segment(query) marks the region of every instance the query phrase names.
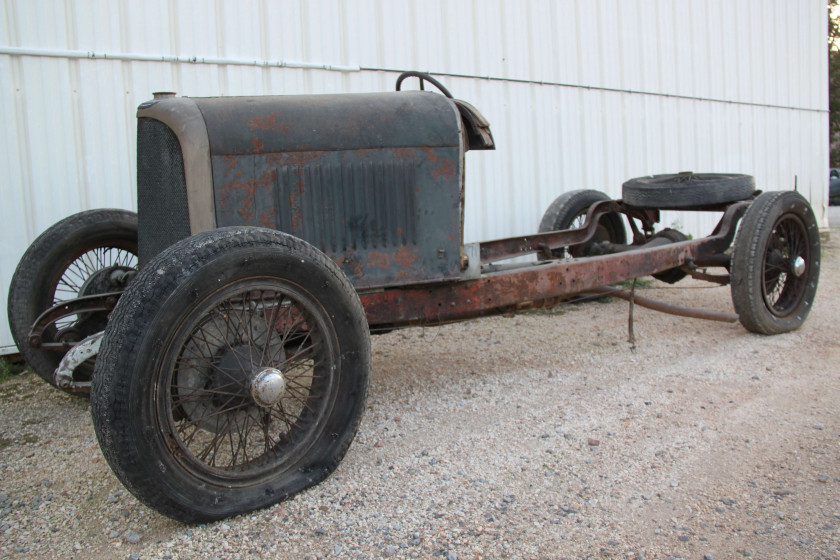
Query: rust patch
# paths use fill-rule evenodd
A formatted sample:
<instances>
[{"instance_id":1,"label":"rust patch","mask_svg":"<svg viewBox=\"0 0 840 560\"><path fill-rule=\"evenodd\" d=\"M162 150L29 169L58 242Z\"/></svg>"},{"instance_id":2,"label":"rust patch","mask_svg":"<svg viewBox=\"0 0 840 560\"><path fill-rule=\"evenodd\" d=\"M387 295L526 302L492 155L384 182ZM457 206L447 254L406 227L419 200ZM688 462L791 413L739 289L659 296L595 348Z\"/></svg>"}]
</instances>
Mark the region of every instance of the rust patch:
<instances>
[{"instance_id":1,"label":"rust patch","mask_svg":"<svg viewBox=\"0 0 840 560\"><path fill-rule=\"evenodd\" d=\"M299 332L309 331L305 318L297 308L293 306L279 312L273 311L267 319L274 317L272 325L277 331L282 333Z\"/></svg>"},{"instance_id":2,"label":"rust patch","mask_svg":"<svg viewBox=\"0 0 840 560\"><path fill-rule=\"evenodd\" d=\"M393 148L391 150L395 157L399 159L415 161L417 156L415 148Z\"/></svg>"},{"instance_id":3,"label":"rust patch","mask_svg":"<svg viewBox=\"0 0 840 560\"><path fill-rule=\"evenodd\" d=\"M432 173L433 178L437 181L441 175L445 179L449 180L454 176L455 172L454 164L452 160L447 159L442 162Z\"/></svg>"},{"instance_id":4,"label":"rust patch","mask_svg":"<svg viewBox=\"0 0 840 560\"><path fill-rule=\"evenodd\" d=\"M238 170L233 173L234 179L223 184L218 190L217 202L221 209L227 211L232 201L237 204L236 208L229 211L236 211L245 223L258 224L267 227L274 227L273 208L267 209L257 218L256 213L256 195L261 188L270 191L276 179L277 172L274 168L265 170L258 178L245 180L237 180L243 176L242 171Z\"/></svg>"},{"instance_id":5,"label":"rust patch","mask_svg":"<svg viewBox=\"0 0 840 560\"><path fill-rule=\"evenodd\" d=\"M438 159L438 155L435 149L427 147L428 148L424 148L424 153L425 151L427 161L431 163L435 163Z\"/></svg>"},{"instance_id":6,"label":"rust patch","mask_svg":"<svg viewBox=\"0 0 840 560\"><path fill-rule=\"evenodd\" d=\"M321 159L326 152L322 151L307 151L303 152L290 152L272 153L264 155L266 164L280 166L302 167L311 162Z\"/></svg>"},{"instance_id":7,"label":"rust patch","mask_svg":"<svg viewBox=\"0 0 840 560\"><path fill-rule=\"evenodd\" d=\"M266 170L255 180L255 185L260 188L271 188L277 180L277 171L274 167Z\"/></svg>"},{"instance_id":8,"label":"rust patch","mask_svg":"<svg viewBox=\"0 0 840 560\"><path fill-rule=\"evenodd\" d=\"M290 218L291 222L292 233L296 233L300 231L303 221L301 205L297 203L297 198L291 190L288 195L289 203L289 207L291 210L291 214ZM302 191L302 186L299 186L297 190Z\"/></svg>"},{"instance_id":9,"label":"rust patch","mask_svg":"<svg viewBox=\"0 0 840 560\"><path fill-rule=\"evenodd\" d=\"M408 247L402 246L393 257L394 261L404 270L409 269L418 258L418 248L413 250Z\"/></svg>"},{"instance_id":10,"label":"rust patch","mask_svg":"<svg viewBox=\"0 0 840 560\"><path fill-rule=\"evenodd\" d=\"M399 265L400 269L397 274L397 279L404 280L413 277L413 264L418 258L418 248L413 250L404 246L393 256L394 260Z\"/></svg>"},{"instance_id":11,"label":"rust patch","mask_svg":"<svg viewBox=\"0 0 840 560\"><path fill-rule=\"evenodd\" d=\"M238 164L238 158L235 156L225 156L222 160L225 166L224 171L224 176L228 176L231 172Z\"/></svg>"},{"instance_id":12,"label":"rust patch","mask_svg":"<svg viewBox=\"0 0 840 560\"><path fill-rule=\"evenodd\" d=\"M230 188L243 191L243 195L241 203L237 209L237 211L242 218L247 223L253 223L255 216L255 197L256 187L252 181L242 183L236 183Z\"/></svg>"},{"instance_id":13,"label":"rust patch","mask_svg":"<svg viewBox=\"0 0 840 560\"><path fill-rule=\"evenodd\" d=\"M373 251L368 254L368 265L373 268L387 269L390 265L391 259L390 255L380 252Z\"/></svg>"},{"instance_id":14,"label":"rust patch","mask_svg":"<svg viewBox=\"0 0 840 560\"><path fill-rule=\"evenodd\" d=\"M265 116L252 118L246 123L250 130L274 130L285 134L289 131L294 122L287 124L281 121L281 117L277 112L273 112L270 114Z\"/></svg>"},{"instance_id":15,"label":"rust patch","mask_svg":"<svg viewBox=\"0 0 840 560\"><path fill-rule=\"evenodd\" d=\"M253 149L254 153L261 153L264 148L264 143L262 140L258 139L253 139L255 140L252 140Z\"/></svg>"},{"instance_id":16,"label":"rust patch","mask_svg":"<svg viewBox=\"0 0 840 560\"><path fill-rule=\"evenodd\" d=\"M538 267L525 268L500 274L483 276L473 280L425 286L405 286L360 296L370 325L435 324L533 306L551 298L563 297L584 292L624 280L647 275L680 266L690 257L697 261L704 255L716 254L727 247L734 235L735 225L727 221L716 235L699 240L651 248L631 253L622 253L578 259L552 261ZM703 318L732 321L731 314L704 313ZM701 313L683 308L678 314L700 317ZM674 306L668 306L670 312L677 312ZM735 210L742 213L746 205ZM599 288L599 293L608 293L603 288Z\"/></svg>"},{"instance_id":17,"label":"rust patch","mask_svg":"<svg viewBox=\"0 0 840 560\"><path fill-rule=\"evenodd\" d=\"M261 214L259 220L259 225L262 227L274 229L274 221L271 214L268 210L264 210Z\"/></svg>"},{"instance_id":18,"label":"rust patch","mask_svg":"<svg viewBox=\"0 0 840 560\"><path fill-rule=\"evenodd\" d=\"M339 254L332 257L335 262L339 265L348 277L357 278L361 278L364 274L361 264L356 253L352 250L348 250L348 252L343 255Z\"/></svg>"}]
</instances>

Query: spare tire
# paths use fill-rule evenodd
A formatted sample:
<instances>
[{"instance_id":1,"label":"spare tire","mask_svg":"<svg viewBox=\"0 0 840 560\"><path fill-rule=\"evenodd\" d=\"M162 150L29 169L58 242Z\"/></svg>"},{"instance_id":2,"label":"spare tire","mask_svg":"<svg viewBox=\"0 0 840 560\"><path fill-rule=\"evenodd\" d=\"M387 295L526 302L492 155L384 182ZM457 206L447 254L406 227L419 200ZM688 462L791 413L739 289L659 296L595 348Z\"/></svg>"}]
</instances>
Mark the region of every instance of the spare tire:
<instances>
[{"instance_id":1,"label":"spare tire","mask_svg":"<svg viewBox=\"0 0 840 560\"><path fill-rule=\"evenodd\" d=\"M624 183L622 189L623 200L626 204L637 207L682 210L699 209L746 200L753 196L755 189L755 180L752 176L740 174L726 174L682 172L684 173L648 176L631 179Z\"/></svg>"}]
</instances>

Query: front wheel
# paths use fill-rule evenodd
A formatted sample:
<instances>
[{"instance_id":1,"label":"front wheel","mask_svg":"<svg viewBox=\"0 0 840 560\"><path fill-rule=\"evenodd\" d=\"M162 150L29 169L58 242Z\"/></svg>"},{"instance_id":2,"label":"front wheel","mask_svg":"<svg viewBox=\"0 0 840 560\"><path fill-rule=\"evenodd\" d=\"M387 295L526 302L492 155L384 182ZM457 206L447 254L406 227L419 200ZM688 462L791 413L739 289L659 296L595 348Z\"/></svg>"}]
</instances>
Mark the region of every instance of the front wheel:
<instances>
[{"instance_id":1,"label":"front wheel","mask_svg":"<svg viewBox=\"0 0 840 560\"><path fill-rule=\"evenodd\" d=\"M204 232L173 245L148 263L119 301L103 339L92 386L91 401L94 426L105 457L120 480L145 504L172 518L186 522L200 522L223 518L271 505L321 481L335 469L349 447L361 419L370 371L370 346L367 322L356 292L337 266L313 246L283 233L256 228L233 227Z\"/></svg>"},{"instance_id":2,"label":"front wheel","mask_svg":"<svg viewBox=\"0 0 840 560\"><path fill-rule=\"evenodd\" d=\"M818 226L810 205L800 194L792 191L766 192L758 196L747 211L737 232L732 255L731 274L731 292L734 306L743 326L750 331L763 334L779 334L799 328L804 322L813 304L818 284L820 264L820 243Z\"/></svg>"}]
</instances>

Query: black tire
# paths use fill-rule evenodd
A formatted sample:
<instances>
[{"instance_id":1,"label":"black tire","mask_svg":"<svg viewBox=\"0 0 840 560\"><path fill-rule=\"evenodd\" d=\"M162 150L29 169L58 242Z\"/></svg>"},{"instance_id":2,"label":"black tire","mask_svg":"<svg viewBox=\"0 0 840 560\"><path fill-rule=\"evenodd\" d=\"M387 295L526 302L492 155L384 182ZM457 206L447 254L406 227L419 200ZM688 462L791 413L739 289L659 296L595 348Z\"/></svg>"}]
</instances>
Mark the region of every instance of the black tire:
<instances>
[{"instance_id":1,"label":"black tire","mask_svg":"<svg viewBox=\"0 0 840 560\"><path fill-rule=\"evenodd\" d=\"M33 348L28 344L28 335L35 321L42 312L56 304L82 296L121 290L123 286L112 283L110 272L117 268L124 270L137 270L138 235L137 214L128 211L115 209L96 209L75 214L55 224L40 235L25 252L11 280L7 305L10 329L17 347L31 368L48 383L54 385L53 374L65 352ZM98 313L65 318L44 331L43 342L76 342L105 328L107 313ZM93 371L93 359L77 367L75 381L88 381Z\"/></svg>"},{"instance_id":2,"label":"black tire","mask_svg":"<svg viewBox=\"0 0 840 560\"><path fill-rule=\"evenodd\" d=\"M753 176L737 174L708 174L680 173L674 174L656 175L631 179L624 183L622 189L623 202L636 207L685 210L706 208L749 199L755 193L755 180Z\"/></svg>"},{"instance_id":3,"label":"black tire","mask_svg":"<svg viewBox=\"0 0 840 560\"><path fill-rule=\"evenodd\" d=\"M731 291L733 303L742 325L750 331L769 335L782 333L797 329L803 324L812 306L816 294L820 265L820 248L819 229L811 207L805 198L793 191L763 193L757 197L745 214L736 235L732 256L731 275Z\"/></svg>"},{"instance_id":4,"label":"black tire","mask_svg":"<svg viewBox=\"0 0 840 560\"><path fill-rule=\"evenodd\" d=\"M681 268L677 267L651 275L656 279L671 284L675 284L687 276L687 273ZM671 228L667 228L656 233L652 239L662 238L668 240L669 243L673 243L687 241L689 238L679 231Z\"/></svg>"},{"instance_id":5,"label":"black tire","mask_svg":"<svg viewBox=\"0 0 840 560\"><path fill-rule=\"evenodd\" d=\"M578 228L582 227L588 208L598 202L611 200L606 194L595 190L575 190L564 193L556 198L544 213L539 226L540 233ZM586 244L552 250L552 257L557 258L589 256L594 245L604 241L608 241L614 244L626 244L626 233L622 219L621 214L613 212L603 216L599 222L595 236Z\"/></svg>"},{"instance_id":6,"label":"black tire","mask_svg":"<svg viewBox=\"0 0 840 560\"><path fill-rule=\"evenodd\" d=\"M323 480L336 468L353 440L364 408L370 369L370 343L367 321L356 291L334 262L312 246L287 234L262 228L234 227L204 232L178 242L150 261L120 299L104 336L92 384L91 403L94 426L102 451L117 477L139 500L165 515L183 522L207 522L269 506ZM257 405L255 373L279 376L284 381L269 404Z\"/></svg>"}]
</instances>

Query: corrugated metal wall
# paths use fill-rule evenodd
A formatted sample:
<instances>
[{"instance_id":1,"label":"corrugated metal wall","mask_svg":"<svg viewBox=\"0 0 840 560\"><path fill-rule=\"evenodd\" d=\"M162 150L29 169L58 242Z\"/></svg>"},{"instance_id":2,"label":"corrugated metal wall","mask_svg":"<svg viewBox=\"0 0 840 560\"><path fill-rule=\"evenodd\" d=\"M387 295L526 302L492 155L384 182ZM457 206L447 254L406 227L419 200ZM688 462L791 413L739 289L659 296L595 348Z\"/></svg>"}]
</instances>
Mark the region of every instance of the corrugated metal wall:
<instances>
[{"instance_id":1,"label":"corrugated metal wall","mask_svg":"<svg viewBox=\"0 0 840 560\"><path fill-rule=\"evenodd\" d=\"M0 8L0 232L0 287L3 305L0 338L2 352L14 351L5 320L8 284L17 261L32 239L54 222L74 212L95 207L135 208L135 108L155 91L172 91L191 96L382 91L392 89L398 70L415 69L437 73L454 94L476 105L492 123L498 151L467 154L466 241L473 241L533 232L544 209L558 193L575 188L599 188L618 198L622 181L633 176L685 170L750 173L764 190L798 187L811 201L822 224L826 224L828 152L826 13L824 0L530 0L205 1L201 0L89 1L8 0ZM709 233L713 216L665 214L663 221L697 235Z\"/></svg>"}]
</instances>

